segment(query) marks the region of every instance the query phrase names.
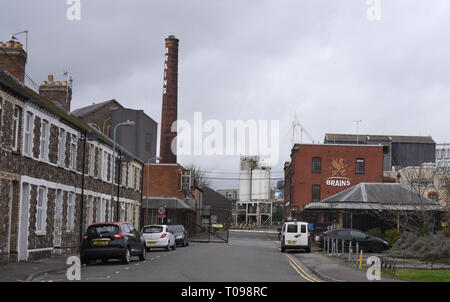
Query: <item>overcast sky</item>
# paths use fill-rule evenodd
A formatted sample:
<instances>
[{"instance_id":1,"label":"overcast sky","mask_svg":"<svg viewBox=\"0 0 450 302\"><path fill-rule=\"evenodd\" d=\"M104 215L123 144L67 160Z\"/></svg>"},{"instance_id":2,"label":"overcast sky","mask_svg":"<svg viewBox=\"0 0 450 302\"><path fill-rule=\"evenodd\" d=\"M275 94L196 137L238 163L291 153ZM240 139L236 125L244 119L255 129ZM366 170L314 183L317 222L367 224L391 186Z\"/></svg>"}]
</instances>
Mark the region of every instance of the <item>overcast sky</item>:
<instances>
[{"instance_id":1,"label":"overcast sky","mask_svg":"<svg viewBox=\"0 0 450 302\"><path fill-rule=\"evenodd\" d=\"M450 143L449 119L450 107L450 2L446 0L415 1L409 0L381 0L380 21L368 20L367 11L372 7L363 0L178 0L145 1L141 0L81 0L80 21L68 21L67 16L68 5L65 0L3 0L0 12L0 41L7 41L11 33L29 29L29 58L26 72L38 85L52 73L57 80L64 80L62 73L67 68L74 79L72 109L115 98L126 107L143 110L160 125L164 51L164 38L173 33L179 40L179 81L178 118L193 122L194 112L203 112L203 120L280 120L280 161L273 169L273 177L280 177L283 163L290 159L290 125L296 112L299 120L316 141L323 142L325 133L356 133L356 120L363 120L359 125L359 133L402 135L431 135L437 143ZM187 165L193 162L205 170L238 173L239 155L231 156L179 156L179 163ZM214 179L214 188L237 188L237 181ZM208 174L212 177L238 177L238 174ZM309 138L303 134L303 143L310 143Z\"/></svg>"}]
</instances>

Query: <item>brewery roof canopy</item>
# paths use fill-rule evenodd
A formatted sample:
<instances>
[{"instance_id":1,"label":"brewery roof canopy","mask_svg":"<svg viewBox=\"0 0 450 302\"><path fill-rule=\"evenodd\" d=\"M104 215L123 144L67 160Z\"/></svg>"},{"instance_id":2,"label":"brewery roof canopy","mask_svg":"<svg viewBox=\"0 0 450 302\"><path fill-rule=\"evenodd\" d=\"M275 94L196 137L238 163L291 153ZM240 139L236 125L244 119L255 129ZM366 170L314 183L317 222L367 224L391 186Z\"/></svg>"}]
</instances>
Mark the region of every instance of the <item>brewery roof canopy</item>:
<instances>
[{"instance_id":1,"label":"brewery roof canopy","mask_svg":"<svg viewBox=\"0 0 450 302\"><path fill-rule=\"evenodd\" d=\"M304 210L334 209L377 210L412 211L420 210L433 211L443 211L444 209L440 204L426 197L421 196L404 185L397 183L361 183L357 185L327 198L319 202L313 202L305 206Z\"/></svg>"}]
</instances>

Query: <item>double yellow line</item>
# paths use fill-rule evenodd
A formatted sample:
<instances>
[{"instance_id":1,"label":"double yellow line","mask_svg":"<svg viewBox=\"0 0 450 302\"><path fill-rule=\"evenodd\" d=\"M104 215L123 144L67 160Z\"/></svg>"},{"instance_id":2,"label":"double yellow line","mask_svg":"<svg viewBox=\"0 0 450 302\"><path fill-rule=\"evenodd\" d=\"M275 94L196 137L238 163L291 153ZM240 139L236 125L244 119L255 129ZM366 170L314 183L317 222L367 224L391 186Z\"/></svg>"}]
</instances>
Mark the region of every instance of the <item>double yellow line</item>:
<instances>
[{"instance_id":1,"label":"double yellow line","mask_svg":"<svg viewBox=\"0 0 450 302\"><path fill-rule=\"evenodd\" d=\"M304 271L301 267L292 257L287 254L284 254L289 258L289 262L290 264L299 275L306 280L310 281L311 282L321 282Z\"/></svg>"}]
</instances>

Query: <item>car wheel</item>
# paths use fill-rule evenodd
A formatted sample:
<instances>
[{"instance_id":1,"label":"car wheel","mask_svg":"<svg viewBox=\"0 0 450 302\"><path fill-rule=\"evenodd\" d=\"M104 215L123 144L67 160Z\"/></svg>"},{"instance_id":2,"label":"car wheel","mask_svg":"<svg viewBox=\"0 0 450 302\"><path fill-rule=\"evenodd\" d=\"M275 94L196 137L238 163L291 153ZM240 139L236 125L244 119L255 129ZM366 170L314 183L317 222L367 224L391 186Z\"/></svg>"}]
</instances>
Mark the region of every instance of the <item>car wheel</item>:
<instances>
[{"instance_id":1,"label":"car wheel","mask_svg":"<svg viewBox=\"0 0 450 302\"><path fill-rule=\"evenodd\" d=\"M173 250L177 249L176 248L176 242L174 242L172 249Z\"/></svg>"},{"instance_id":2,"label":"car wheel","mask_svg":"<svg viewBox=\"0 0 450 302\"><path fill-rule=\"evenodd\" d=\"M130 263L131 253L129 247L127 247L125 251L125 253L122 258L122 263L124 264L128 264Z\"/></svg>"},{"instance_id":3,"label":"car wheel","mask_svg":"<svg viewBox=\"0 0 450 302\"><path fill-rule=\"evenodd\" d=\"M102 264L107 264L108 263L108 259L107 258L103 258L102 260Z\"/></svg>"},{"instance_id":4,"label":"car wheel","mask_svg":"<svg viewBox=\"0 0 450 302\"><path fill-rule=\"evenodd\" d=\"M171 250L170 249L170 242L169 240L167 247L164 249L167 251Z\"/></svg>"},{"instance_id":5,"label":"car wheel","mask_svg":"<svg viewBox=\"0 0 450 302\"><path fill-rule=\"evenodd\" d=\"M141 261L145 261L146 259L146 247L144 243L141 254L139 256L139 260Z\"/></svg>"}]
</instances>

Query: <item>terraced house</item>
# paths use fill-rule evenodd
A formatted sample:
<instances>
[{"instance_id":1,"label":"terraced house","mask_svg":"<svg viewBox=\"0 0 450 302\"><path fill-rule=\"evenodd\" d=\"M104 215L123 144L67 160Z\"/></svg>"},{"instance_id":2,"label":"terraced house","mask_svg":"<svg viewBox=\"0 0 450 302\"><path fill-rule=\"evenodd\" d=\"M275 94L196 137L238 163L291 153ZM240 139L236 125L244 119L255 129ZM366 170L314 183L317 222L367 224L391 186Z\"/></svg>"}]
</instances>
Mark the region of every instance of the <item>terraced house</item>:
<instances>
[{"instance_id":1,"label":"terraced house","mask_svg":"<svg viewBox=\"0 0 450 302\"><path fill-rule=\"evenodd\" d=\"M24 261L77 251L82 233L88 225L95 222L117 220L132 222L139 229L142 197L142 162L121 147L116 145L115 172L113 177L112 169L113 147L112 141L81 120L69 114L64 107L58 104L70 102L71 90L67 82L54 82L51 77L41 85L40 91L59 90L60 94L54 93L41 95L24 85L26 54L20 43L13 41L5 43L0 42L0 261ZM112 187L111 182L114 177L114 200L111 203Z\"/></svg>"}]
</instances>

